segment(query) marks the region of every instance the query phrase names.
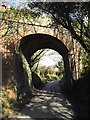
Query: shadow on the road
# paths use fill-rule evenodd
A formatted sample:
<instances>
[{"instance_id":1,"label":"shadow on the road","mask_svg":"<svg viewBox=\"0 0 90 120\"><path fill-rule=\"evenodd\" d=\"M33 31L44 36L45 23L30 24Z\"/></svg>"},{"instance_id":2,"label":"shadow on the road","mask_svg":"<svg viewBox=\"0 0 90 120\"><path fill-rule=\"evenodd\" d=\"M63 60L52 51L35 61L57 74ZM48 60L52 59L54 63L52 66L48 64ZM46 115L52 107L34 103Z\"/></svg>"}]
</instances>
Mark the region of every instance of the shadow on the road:
<instances>
[{"instance_id":1,"label":"shadow on the road","mask_svg":"<svg viewBox=\"0 0 90 120\"><path fill-rule=\"evenodd\" d=\"M76 99L72 90L72 93L67 92L65 89L60 88L60 91L58 92L50 90L49 91L43 90L37 90L37 91L32 99L27 103L23 106L22 104L20 108L20 109L16 117L12 117L16 120L19 119L23 120L21 119L25 118L23 119L27 118L26 119L28 118L32 120L37 119L45 120L49 119L56 120L79 120L81 117L82 119L81 108L80 106L83 104L78 101L80 100L76 101L75 99ZM75 90L76 92L76 87ZM61 82L60 83L61 85ZM27 99L26 100L27 102Z\"/></svg>"},{"instance_id":2,"label":"shadow on the road","mask_svg":"<svg viewBox=\"0 0 90 120\"><path fill-rule=\"evenodd\" d=\"M24 108L20 110L20 115L19 113L18 118L27 118L38 119L36 118L43 119L55 119L53 120L57 119L68 120L72 119L73 113L71 109L71 106L66 99L61 93L49 93L51 92L47 93L46 91L39 91L39 93L37 93L37 95L33 98L32 99L30 103L26 104Z\"/></svg>"}]
</instances>

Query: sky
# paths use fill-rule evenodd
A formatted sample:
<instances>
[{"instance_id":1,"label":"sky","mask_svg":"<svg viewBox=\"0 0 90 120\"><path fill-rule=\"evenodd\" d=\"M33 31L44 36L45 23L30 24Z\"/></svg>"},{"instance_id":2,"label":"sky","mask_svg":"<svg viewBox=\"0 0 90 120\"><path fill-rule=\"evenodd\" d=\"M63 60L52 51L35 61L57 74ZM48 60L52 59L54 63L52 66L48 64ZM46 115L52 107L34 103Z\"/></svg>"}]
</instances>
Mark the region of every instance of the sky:
<instances>
[{"instance_id":1,"label":"sky","mask_svg":"<svg viewBox=\"0 0 90 120\"><path fill-rule=\"evenodd\" d=\"M15 7L22 6L23 7L24 5L24 8L26 4L27 6L28 0L0 0L1 5L2 4L6 4L6 5Z\"/></svg>"},{"instance_id":2,"label":"sky","mask_svg":"<svg viewBox=\"0 0 90 120\"><path fill-rule=\"evenodd\" d=\"M17 7L19 4L20 2L20 4L23 3L24 3L24 6L28 1L31 2L47 2L45 1L50 2L64 2L62 1L66 2L64 1L71 2L76 2L74 1L78 2L76 1L81 2L86 2L84 1L88 2L90 0L0 0L0 3L6 3L11 6Z\"/></svg>"},{"instance_id":3,"label":"sky","mask_svg":"<svg viewBox=\"0 0 90 120\"><path fill-rule=\"evenodd\" d=\"M42 57L42 59L40 60L39 64L43 65L44 66L48 67L48 66L53 66L58 63L57 62L62 60L62 56L57 52L55 50L49 49L49 51ZM51 54L52 52L53 54ZM50 54L51 54L51 55Z\"/></svg>"},{"instance_id":4,"label":"sky","mask_svg":"<svg viewBox=\"0 0 90 120\"><path fill-rule=\"evenodd\" d=\"M46 57L42 59L39 64L40 64L47 67L49 66L53 66L57 63L57 59L55 62L52 58ZM55 57L54 56L54 58L55 58Z\"/></svg>"}]
</instances>

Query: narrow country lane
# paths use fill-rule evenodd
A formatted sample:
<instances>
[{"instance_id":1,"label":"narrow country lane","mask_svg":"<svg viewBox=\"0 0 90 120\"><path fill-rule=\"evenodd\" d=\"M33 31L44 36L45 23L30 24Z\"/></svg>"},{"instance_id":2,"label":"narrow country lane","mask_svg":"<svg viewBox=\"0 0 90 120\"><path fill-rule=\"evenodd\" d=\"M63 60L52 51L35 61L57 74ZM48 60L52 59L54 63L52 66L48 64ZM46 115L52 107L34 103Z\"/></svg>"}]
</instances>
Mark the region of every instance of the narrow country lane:
<instances>
[{"instance_id":1,"label":"narrow country lane","mask_svg":"<svg viewBox=\"0 0 90 120\"><path fill-rule=\"evenodd\" d=\"M13 116L11 117L18 118L31 118L33 120L37 118L41 118L46 120L47 118L54 119L70 120L74 119L73 118L74 113L73 113L71 104L69 102L60 91L59 85L58 82L60 81L53 81L49 83L42 89L44 90L40 90L36 95L30 102L31 103L26 104L24 108L20 110L20 112L16 115L18 116ZM59 90L59 94L58 92ZM52 92L54 93L51 93Z\"/></svg>"},{"instance_id":2,"label":"narrow country lane","mask_svg":"<svg viewBox=\"0 0 90 120\"><path fill-rule=\"evenodd\" d=\"M46 84L46 86L41 89L43 90L52 92L59 93L60 93L60 82L62 81L57 80L53 80L55 81L52 81Z\"/></svg>"}]
</instances>

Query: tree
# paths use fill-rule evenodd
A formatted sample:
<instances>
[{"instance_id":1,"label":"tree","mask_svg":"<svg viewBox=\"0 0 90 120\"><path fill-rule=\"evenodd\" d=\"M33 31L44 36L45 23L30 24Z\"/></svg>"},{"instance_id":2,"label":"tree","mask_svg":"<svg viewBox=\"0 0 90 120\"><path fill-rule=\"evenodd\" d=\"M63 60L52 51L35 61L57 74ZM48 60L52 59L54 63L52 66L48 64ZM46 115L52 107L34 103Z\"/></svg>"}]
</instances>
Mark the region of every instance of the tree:
<instances>
[{"instance_id":1,"label":"tree","mask_svg":"<svg viewBox=\"0 0 90 120\"><path fill-rule=\"evenodd\" d=\"M31 65L32 66L30 66L33 72L36 71L39 65L39 63L41 59L46 53L46 52L50 50L46 49L42 49L40 50L39 50L33 54L31 58L30 59L31 63L30 61Z\"/></svg>"},{"instance_id":2,"label":"tree","mask_svg":"<svg viewBox=\"0 0 90 120\"><path fill-rule=\"evenodd\" d=\"M82 46L86 51L86 52L90 54L90 44L89 46L90 42L89 40L90 38L90 12L89 5L90 7L90 2L86 3L76 2L70 2L72 3L66 2L54 2L56 3L52 2L48 3L49 2L39 2L37 3L30 3L29 4L28 3L29 7L33 10L35 7L37 11L42 14L44 13L49 14L52 16L53 21L53 25L58 24L56 25L61 25L69 31L70 31L71 34L73 38L77 40Z\"/></svg>"}]
</instances>

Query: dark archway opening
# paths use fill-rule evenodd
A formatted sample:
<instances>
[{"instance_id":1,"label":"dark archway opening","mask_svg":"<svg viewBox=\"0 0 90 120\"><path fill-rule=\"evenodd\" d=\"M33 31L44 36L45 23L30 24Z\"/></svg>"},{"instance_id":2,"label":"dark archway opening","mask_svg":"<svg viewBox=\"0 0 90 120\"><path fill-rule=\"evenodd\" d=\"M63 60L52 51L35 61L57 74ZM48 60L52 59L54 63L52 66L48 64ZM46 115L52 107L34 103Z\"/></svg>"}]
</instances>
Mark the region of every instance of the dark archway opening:
<instances>
[{"instance_id":1,"label":"dark archway opening","mask_svg":"<svg viewBox=\"0 0 90 120\"><path fill-rule=\"evenodd\" d=\"M32 35L28 35L22 38L21 40L20 47L19 47L26 59L30 66L31 68L31 64L30 59L33 54L40 49L45 49L47 48L52 49L56 51L63 57L64 65L65 73L65 77L63 81L63 87L69 90L71 86L71 78L69 64L68 54L68 50L64 44L58 39L57 38L50 35L44 34L30 34Z\"/></svg>"}]
</instances>

